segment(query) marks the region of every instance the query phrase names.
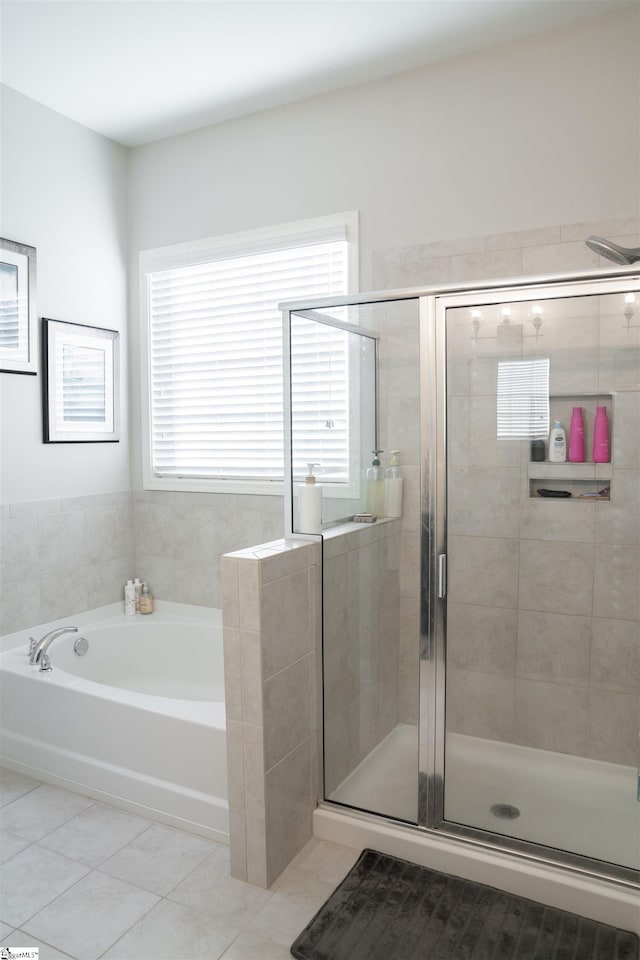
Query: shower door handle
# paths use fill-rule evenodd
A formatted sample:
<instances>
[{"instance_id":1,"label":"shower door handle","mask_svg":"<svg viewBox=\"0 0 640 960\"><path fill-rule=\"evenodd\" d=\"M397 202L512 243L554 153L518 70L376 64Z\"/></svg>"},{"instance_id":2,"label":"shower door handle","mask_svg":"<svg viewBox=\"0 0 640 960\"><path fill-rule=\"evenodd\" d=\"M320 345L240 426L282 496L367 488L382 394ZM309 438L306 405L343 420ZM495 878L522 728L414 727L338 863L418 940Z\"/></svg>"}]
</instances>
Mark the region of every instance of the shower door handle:
<instances>
[{"instance_id":1,"label":"shower door handle","mask_svg":"<svg viewBox=\"0 0 640 960\"><path fill-rule=\"evenodd\" d=\"M441 554L438 558L438 576L437 595L438 599L443 599L446 597L447 589L447 554Z\"/></svg>"}]
</instances>

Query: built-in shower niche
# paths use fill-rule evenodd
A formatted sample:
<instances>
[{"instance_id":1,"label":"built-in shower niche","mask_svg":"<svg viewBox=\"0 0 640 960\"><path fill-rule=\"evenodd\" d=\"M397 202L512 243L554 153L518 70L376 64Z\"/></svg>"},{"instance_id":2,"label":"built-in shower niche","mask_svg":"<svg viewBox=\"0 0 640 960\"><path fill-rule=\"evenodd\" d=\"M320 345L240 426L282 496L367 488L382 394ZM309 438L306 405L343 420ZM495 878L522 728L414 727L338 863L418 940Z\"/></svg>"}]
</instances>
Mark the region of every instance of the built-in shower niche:
<instances>
[{"instance_id":1,"label":"built-in shower niche","mask_svg":"<svg viewBox=\"0 0 640 960\"><path fill-rule=\"evenodd\" d=\"M377 333L349 324L343 308L291 313L289 328L289 368L292 530L297 533L318 534L336 524L350 521L354 515L366 510L365 469L377 444L376 347ZM315 483L306 485L305 478L313 471ZM308 503L300 508L305 496Z\"/></svg>"},{"instance_id":2,"label":"built-in shower niche","mask_svg":"<svg viewBox=\"0 0 640 960\"><path fill-rule=\"evenodd\" d=\"M594 421L597 407L602 406L606 408L608 423L610 452L613 448L614 415L613 396L609 393L595 394L554 394L549 397L549 419L551 424L557 420L565 426L568 441L572 409L578 406L582 408L585 427L585 461L579 462L551 463L549 459L548 442L546 446L546 460L541 462L530 461L527 470L529 485L529 496L537 499L541 497L539 490L570 493L567 502L579 502L610 501L613 496L612 482L614 466L611 455L608 462L593 463L592 457ZM559 499L549 496L547 500Z\"/></svg>"}]
</instances>

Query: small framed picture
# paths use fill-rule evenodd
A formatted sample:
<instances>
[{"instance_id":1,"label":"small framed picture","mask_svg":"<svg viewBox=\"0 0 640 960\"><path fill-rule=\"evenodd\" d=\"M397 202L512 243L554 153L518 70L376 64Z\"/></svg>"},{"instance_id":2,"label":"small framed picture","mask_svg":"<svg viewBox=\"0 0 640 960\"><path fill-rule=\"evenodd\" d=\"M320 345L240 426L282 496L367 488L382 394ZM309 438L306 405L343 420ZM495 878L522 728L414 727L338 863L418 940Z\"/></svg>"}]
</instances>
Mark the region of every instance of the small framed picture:
<instances>
[{"instance_id":1,"label":"small framed picture","mask_svg":"<svg viewBox=\"0 0 640 960\"><path fill-rule=\"evenodd\" d=\"M43 318L43 414L45 443L105 442L119 442L119 335L117 331Z\"/></svg>"},{"instance_id":2,"label":"small framed picture","mask_svg":"<svg viewBox=\"0 0 640 960\"><path fill-rule=\"evenodd\" d=\"M37 345L36 270L36 248L0 237L0 372L37 375L38 350Z\"/></svg>"}]
</instances>

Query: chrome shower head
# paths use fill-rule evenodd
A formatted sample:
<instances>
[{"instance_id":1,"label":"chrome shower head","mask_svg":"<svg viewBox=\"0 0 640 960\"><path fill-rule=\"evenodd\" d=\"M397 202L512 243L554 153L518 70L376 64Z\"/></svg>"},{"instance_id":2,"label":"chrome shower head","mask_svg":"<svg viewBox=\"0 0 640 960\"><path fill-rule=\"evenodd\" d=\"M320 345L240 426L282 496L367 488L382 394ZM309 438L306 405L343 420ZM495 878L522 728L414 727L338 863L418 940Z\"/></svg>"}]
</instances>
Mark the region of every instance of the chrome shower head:
<instances>
[{"instance_id":1,"label":"chrome shower head","mask_svg":"<svg viewBox=\"0 0 640 960\"><path fill-rule=\"evenodd\" d=\"M594 236L589 236L586 241L587 246L601 256L621 265L628 265L632 264L640 259L640 248L630 248L622 247L610 241L600 237Z\"/></svg>"}]
</instances>

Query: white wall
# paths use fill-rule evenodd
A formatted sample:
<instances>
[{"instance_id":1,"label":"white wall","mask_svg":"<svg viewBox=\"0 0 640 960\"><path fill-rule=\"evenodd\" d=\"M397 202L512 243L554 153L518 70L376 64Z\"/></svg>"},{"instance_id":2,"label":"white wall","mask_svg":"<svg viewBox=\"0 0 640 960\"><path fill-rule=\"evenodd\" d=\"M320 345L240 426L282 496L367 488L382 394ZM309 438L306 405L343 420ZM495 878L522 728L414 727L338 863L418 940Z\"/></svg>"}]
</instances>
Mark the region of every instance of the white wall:
<instances>
[{"instance_id":1,"label":"white wall","mask_svg":"<svg viewBox=\"0 0 640 960\"><path fill-rule=\"evenodd\" d=\"M638 7L632 9L423 69L231 121L133 150L130 163L132 362L137 365L137 254L142 249L349 209L361 211L361 289L371 288L373 251L424 242L636 214L639 206L639 96ZM134 389L132 404L134 486L141 484L138 445L139 399Z\"/></svg>"},{"instance_id":2,"label":"white wall","mask_svg":"<svg viewBox=\"0 0 640 960\"><path fill-rule=\"evenodd\" d=\"M121 330L120 345L123 374L121 439L120 443L42 444L41 377L0 373L0 428L1 460L0 491L3 504L128 490L130 486L127 415L126 252L127 150L11 89L2 86L2 124L0 236L37 247L38 316Z\"/></svg>"}]
</instances>

